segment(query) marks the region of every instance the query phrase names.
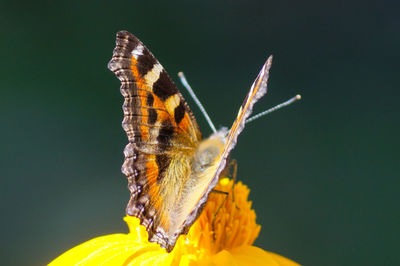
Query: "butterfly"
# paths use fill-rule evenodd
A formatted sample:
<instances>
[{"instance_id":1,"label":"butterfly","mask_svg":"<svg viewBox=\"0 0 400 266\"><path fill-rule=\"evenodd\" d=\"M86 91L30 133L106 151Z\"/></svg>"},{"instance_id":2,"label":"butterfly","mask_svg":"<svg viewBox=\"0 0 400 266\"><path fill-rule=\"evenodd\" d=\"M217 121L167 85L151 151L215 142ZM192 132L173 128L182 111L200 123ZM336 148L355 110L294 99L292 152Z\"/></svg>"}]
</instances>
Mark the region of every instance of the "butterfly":
<instances>
[{"instance_id":1,"label":"butterfly","mask_svg":"<svg viewBox=\"0 0 400 266\"><path fill-rule=\"evenodd\" d=\"M230 130L223 128L217 131L207 138L203 139L194 115L175 84L158 61L137 37L126 31L119 31L116 37L116 46L111 60L107 66L117 77L121 83L120 91L124 98L123 109L124 116L122 126L126 133L129 141L124 150L125 159L121 171L127 176L130 199L126 209L127 215L138 217L148 232L149 241L158 243L169 252L173 249L180 234L186 234L204 207L210 193L217 183L222 172L226 167L228 156L236 144L238 136L242 131L255 103L267 93L267 83L272 60L272 55L266 61L246 97Z\"/></svg>"}]
</instances>

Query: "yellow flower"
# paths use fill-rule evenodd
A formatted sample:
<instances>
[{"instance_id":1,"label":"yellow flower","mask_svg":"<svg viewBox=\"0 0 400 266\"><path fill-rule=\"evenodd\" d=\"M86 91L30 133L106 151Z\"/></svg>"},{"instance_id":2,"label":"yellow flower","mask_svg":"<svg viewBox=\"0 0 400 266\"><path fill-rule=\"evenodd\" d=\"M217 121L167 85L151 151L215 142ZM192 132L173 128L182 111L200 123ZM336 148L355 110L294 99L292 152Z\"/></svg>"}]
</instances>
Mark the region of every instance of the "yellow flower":
<instances>
[{"instance_id":1,"label":"yellow flower","mask_svg":"<svg viewBox=\"0 0 400 266\"><path fill-rule=\"evenodd\" d=\"M99 237L88 241L66 252L50 263L51 266L62 265L180 265L263 265L267 266L290 265L300 265L279 255L265 251L252 245L259 233L261 227L255 223L256 214L251 208L251 203L248 199L249 189L240 182L236 183L232 192L233 181L223 177L214 190L229 192L229 196L219 193L211 193L203 212L192 226L187 235L180 236L172 252L168 253L157 244L148 242L148 235L144 227L139 224L139 220L135 217L126 216L124 219L129 228L129 234L116 234Z\"/></svg>"}]
</instances>

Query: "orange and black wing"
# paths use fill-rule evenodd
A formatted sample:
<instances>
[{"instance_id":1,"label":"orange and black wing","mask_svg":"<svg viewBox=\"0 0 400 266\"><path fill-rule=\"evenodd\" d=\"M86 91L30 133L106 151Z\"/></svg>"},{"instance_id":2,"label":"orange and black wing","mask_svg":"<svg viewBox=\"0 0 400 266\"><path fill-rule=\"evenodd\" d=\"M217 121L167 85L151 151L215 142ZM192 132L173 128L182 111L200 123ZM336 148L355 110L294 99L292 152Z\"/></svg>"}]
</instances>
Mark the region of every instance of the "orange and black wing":
<instances>
[{"instance_id":1,"label":"orange and black wing","mask_svg":"<svg viewBox=\"0 0 400 266\"><path fill-rule=\"evenodd\" d=\"M165 204L163 200L168 191L168 179L171 175L167 174L172 160L180 172L185 173L186 164L178 165L183 160L177 160L176 155L190 157L194 152L201 138L201 134L193 114L172 80L157 60L138 38L126 31L117 32L116 44L111 61L109 62L108 67L118 78L121 82L120 91L124 98L123 109L124 117L122 125L128 137L129 142L124 151L125 160L121 170L128 177L128 187L131 193L131 197L126 210L128 215L139 217L141 222L148 229L150 241L159 243L163 246L162 227L167 226L168 220Z\"/></svg>"}]
</instances>

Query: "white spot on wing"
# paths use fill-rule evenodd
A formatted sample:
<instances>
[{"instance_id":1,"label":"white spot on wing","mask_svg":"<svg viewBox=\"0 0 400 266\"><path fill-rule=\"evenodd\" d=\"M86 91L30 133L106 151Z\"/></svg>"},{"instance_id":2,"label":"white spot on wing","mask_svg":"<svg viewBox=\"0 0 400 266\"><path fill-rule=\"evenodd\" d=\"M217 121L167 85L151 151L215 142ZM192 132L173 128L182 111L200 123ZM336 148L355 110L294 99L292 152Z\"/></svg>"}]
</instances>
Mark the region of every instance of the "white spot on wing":
<instances>
[{"instance_id":1,"label":"white spot on wing","mask_svg":"<svg viewBox=\"0 0 400 266\"><path fill-rule=\"evenodd\" d=\"M133 49L131 53L133 53L131 54L135 57L136 61L140 55L143 55L144 46L140 43L134 50Z\"/></svg>"}]
</instances>

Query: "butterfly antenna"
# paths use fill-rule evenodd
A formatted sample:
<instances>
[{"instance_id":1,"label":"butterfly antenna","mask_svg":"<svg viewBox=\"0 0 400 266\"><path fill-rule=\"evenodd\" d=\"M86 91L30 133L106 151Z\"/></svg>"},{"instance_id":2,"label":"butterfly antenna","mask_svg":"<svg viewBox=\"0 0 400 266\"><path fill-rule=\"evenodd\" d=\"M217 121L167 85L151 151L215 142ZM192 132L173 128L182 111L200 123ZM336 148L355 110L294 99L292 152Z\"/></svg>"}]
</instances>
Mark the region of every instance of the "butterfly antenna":
<instances>
[{"instance_id":1,"label":"butterfly antenna","mask_svg":"<svg viewBox=\"0 0 400 266\"><path fill-rule=\"evenodd\" d=\"M198 98L197 97L189 84L186 79L183 73L184 72L179 72L178 75L183 85L187 90L193 99L196 103L203 114L209 125L214 133L218 132L217 131L215 127L207 113L205 109Z\"/></svg>"},{"instance_id":2,"label":"butterfly antenna","mask_svg":"<svg viewBox=\"0 0 400 266\"><path fill-rule=\"evenodd\" d=\"M277 110L281 108L289 105L301 99L301 94L300 96L299 94L294 97L286 101L271 108L267 110L255 115L251 117L246 120L246 124L255 120L272 112Z\"/></svg>"}]
</instances>

